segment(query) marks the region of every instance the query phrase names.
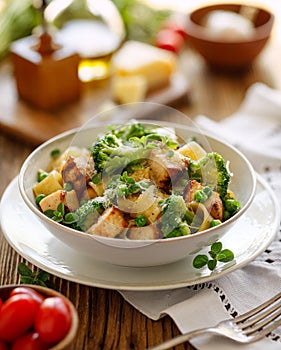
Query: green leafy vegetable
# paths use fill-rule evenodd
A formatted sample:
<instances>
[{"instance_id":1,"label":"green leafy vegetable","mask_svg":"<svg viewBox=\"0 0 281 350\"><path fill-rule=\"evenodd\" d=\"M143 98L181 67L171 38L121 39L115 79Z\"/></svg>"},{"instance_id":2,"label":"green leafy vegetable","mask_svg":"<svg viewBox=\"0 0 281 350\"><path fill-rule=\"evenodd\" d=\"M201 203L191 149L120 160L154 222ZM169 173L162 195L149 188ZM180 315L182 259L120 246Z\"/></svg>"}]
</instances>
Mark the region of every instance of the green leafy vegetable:
<instances>
[{"instance_id":1,"label":"green leafy vegetable","mask_svg":"<svg viewBox=\"0 0 281 350\"><path fill-rule=\"evenodd\" d=\"M139 0L113 0L116 6L119 10L121 16L124 22L127 35L127 39L132 40L136 40L154 44L156 36L163 24L167 19L170 15L171 12L167 10L154 9L149 6L143 2Z\"/></svg>"},{"instance_id":2,"label":"green leafy vegetable","mask_svg":"<svg viewBox=\"0 0 281 350\"><path fill-rule=\"evenodd\" d=\"M39 14L33 6L33 0L8 0L1 13L0 18L1 37L0 44L0 59L4 58L8 53L10 45L13 41L22 38L31 34L33 29L40 23L40 18Z\"/></svg>"},{"instance_id":3,"label":"green leafy vegetable","mask_svg":"<svg viewBox=\"0 0 281 350\"><path fill-rule=\"evenodd\" d=\"M216 268L218 262L221 262L226 263L232 261L234 258L234 254L231 250L227 249L222 249L222 243L220 242L216 242L211 245L211 249L208 253L210 257L210 258L205 254L200 254L196 256L193 260L193 267L197 269L203 268L203 267L207 265L208 269L212 271Z\"/></svg>"},{"instance_id":4,"label":"green leafy vegetable","mask_svg":"<svg viewBox=\"0 0 281 350\"><path fill-rule=\"evenodd\" d=\"M33 272L28 266L23 263L19 263L18 268L18 272L20 275L20 279L21 283L37 285L50 288L55 290L55 286L54 284L50 279L50 274L44 271L39 269L38 271Z\"/></svg>"},{"instance_id":5,"label":"green leafy vegetable","mask_svg":"<svg viewBox=\"0 0 281 350\"><path fill-rule=\"evenodd\" d=\"M62 222L64 218L65 212L65 207L63 203L60 203L57 208L58 209L54 210L50 209L45 211L44 214L48 217L57 222Z\"/></svg>"},{"instance_id":6,"label":"green leafy vegetable","mask_svg":"<svg viewBox=\"0 0 281 350\"><path fill-rule=\"evenodd\" d=\"M139 0L113 0L123 20L127 36L127 39L141 41L153 44L159 30L170 15L171 11L155 9ZM0 59L6 56L9 50L10 45L14 40L31 35L34 28L40 24L40 15L33 5L33 0L8 0L5 4L0 17L1 38L0 45ZM59 24L57 21L55 24L60 28L64 22L73 19L92 18L91 14L85 8L84 1L75 1L73 6L62 13Z\"/></svg>"},{"instance_id":7,"label":"green leafy vegetable","mask_svg":"<svg viewBox=\"0 0 281 350\"><path fill-rule=\"evenodd\" d=\"M154 132L153 131L152 129L145 126L142 123L136 122L133 123L124 125L125 126L120 126L116 127L111 130L113 134L124 142L128 141L132 138L142 138L142 137L150 134Z\"/></svg>"},{"instance_id":8,"label":"green leafy vegetable","mask_svg":"<svg viewBox=\"0 0 281 350\"><path fill-rule=\"evenodd\" d=\"M72 225L73 228L80 230L85 231L95 222L105 209L112 205L110 201L106 196L101 197L97 197L84 203L73 213L68 213L72 215L65 216L64 222Z\"/></svg>"},{"instance_id":9,"label":"green leafy vegetable","mask_svg":"<svg viewBox=\"0 0 281 350\"><path fill-rule=\"evenodd\" d=\"M186 221L185 221L187 213L187 208L183 198L178 195L173 194L165 200L162 205L162 231L165 238L177 237L190 234L190 229Z\"/></svg>"}]
</instances>

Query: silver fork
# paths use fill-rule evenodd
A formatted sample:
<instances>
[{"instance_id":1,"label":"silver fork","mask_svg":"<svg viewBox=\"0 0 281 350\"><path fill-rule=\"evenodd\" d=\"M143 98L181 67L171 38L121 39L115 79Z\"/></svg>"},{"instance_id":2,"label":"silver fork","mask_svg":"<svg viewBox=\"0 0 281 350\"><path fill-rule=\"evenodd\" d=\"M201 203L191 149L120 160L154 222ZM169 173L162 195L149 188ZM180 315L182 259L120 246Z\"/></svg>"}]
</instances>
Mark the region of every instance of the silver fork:
<instances>
[{"instance_id":1,"label":"silver fork","mask_svg":"<svg viewBox=\"0 0 281 350\"><path fill-rule=\"evenodd\" d=\"M208 333L220 335L238 342L241 343L251 343L261 339L267 335L279 326L281 325L281 293L279 293L259 306L233 319L228 319L220 322L214 327L206 328L193 331L180 335L165 342L150 348L147 350L162 350L169 349L176 345L181 344L195 337Z\"/></svg>"}]
</instances>

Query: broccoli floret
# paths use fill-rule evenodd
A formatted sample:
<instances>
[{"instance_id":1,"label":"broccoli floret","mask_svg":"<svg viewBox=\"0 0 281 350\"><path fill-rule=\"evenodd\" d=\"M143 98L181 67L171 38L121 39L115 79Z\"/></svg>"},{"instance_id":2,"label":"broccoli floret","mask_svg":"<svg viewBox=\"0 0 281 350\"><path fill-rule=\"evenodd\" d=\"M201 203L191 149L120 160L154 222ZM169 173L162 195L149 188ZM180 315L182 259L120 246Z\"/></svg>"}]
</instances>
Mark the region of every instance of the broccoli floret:
<instances>
[{"instance_id":1,"label":"broccoli floret","mask_svg":"<svg viewBox=\"0 0 281 350\"><path fill-rule=\"evenodd\" d=\"M226 220L233 216L234 215L240 210L240 206L241 206L240 202L235 199L228 198L223 201L223 202L225 210L224 211L224 220Z\"/></svg>"},{"instance_id":2,"label":"broccoli floret","mask_svg":"<svg viewBox=\"0 0 281 350\"><path fill-rule=\"evenodd\" d=\"M76 217L74 225L76 229L81 229L79 230L85 231L95 222L105 209L111 205L110 201L105 197L97 197L93 199L86 202L79 207L74 213L75 219Z\"/></svg>"},{"instance_id":3,"label":"broccoli floret","mask_svg":"<svg viewBox=\"0 0 281 350\"><path fill-rule=\"evenodd\" d=\"M190 161L188 168L189 178L195 180L199 182L204 186L208 186L219 193L220 197L223 199L227 193L228 186L230 179L230 175L228 171L224 160L222 156L215 152L207 153L204 157L197 161Z\"/></svg>"},{"instance_id":4,"label":"broccoli floret","mask_svg":"<svg viewBox=\"0 0 281 350\"><path fill-rule=\"evenodd\" d=\"M120 143L116 136L110 134L106 134L106 135L99 139L92 147L91 153L94 160L94 165L97 172L102 172L105 166L113 152L119 147L120 147Z\"/></svg>"},{"instance_id":5,"label":"broccoli floret","mask_svg":"<svg viewBox=\"0 0 281 350\"><path fill-rule=\"evenodd\" d=\"M104 172L108 175L113 175L116 171L121 170L121 172L125 169L128 164L132 164L140 162L147 157L149 151L146 147L142 147L138 144L128 142L124 143L114 135L110 134L106 134L106 135L97 141L92 147L92 155L95 165L95 169L99 172Z\"/></svg>"},{"instance_id":6,"label":"broccoli floret","mask_svg":"<svg viewBox=\"0 0 281 350\"><path fill-rule=\"evenodd\" d=\"M188 225L185 221L187 210L187 208L183 198L181 196L172 194L163 204L162 213L162 231L165 238L181 236L190 234L190 230Z\"/></svg>"}]
</instances>

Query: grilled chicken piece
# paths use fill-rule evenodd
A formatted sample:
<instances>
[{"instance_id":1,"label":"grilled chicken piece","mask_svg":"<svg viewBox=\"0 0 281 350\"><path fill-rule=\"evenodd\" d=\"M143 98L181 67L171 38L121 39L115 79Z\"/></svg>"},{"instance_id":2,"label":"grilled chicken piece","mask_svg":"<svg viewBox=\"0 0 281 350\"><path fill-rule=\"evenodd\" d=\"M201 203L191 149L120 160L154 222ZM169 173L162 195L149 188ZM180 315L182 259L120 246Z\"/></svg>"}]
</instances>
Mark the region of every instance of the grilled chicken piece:
<instances>
[{"instance_id":1,"label":"grilled chicken piece","mask_svg":"<svg viewBox=\"0 0 281 350\"><path fill-rule=\"evenodd\" d=\"M222 201L218 193L213 191L211 196L203 203L207 210L214 219L218 219L222 221L224 212L224 209ZM190 180L184 192L184 199L186 203L188 203L194 201L194 195L197 190L201 190L204 188L203 187L200 183L195 180Z\"/></svg>"},{"instance_id":2,"label":"grilled chicken piece","mask_svg":"<svg viewBox=\"0 0 281 350\"><path fill-rule=\"evenodd\" d=\"M170 186L173 181L175 180L179 173L186 169L188 165L188 161L186 157L179 153L175 151L171 151L171 155L167 157L167 149L160 150L158 149L153 149L150 155L148 162L151 172L151 177L155 182L159 188L164 189Z\"/></svg>"},{"instance_id":3,"label":"grilled chicken piece","mask_svg":"<svg viewBox=\"0 0 281 350\"><path fill-rule=\"evenodd\" d=\"M203 187L198 181L194 180L190 180L188 183L188 184L185 189L183 197L186 203L188 203L194 201L194 195L197 190L202 190L203 188Z\"/></svg>"},{"instance_id":4,"label":"grilled chicken piece","mask_svg":"<svg viewBox=\"0 0 281 350\"><path fill-rule=\"evenodd\" d=\"M85 191L87 186L87 182L91 179L92 175L95 173L93 160L92 160L91 156L86 155L82 155L79 157L75 158L71 156L69 157L63 166L62 171L62 175L64 183L70 183L79 196Z\"/></svg>"},{"instance_id":5,"label":"grilled chicken piece","mask_svg":"<svg viewBox=\"0 0 281 350\"><path fill-rule=\"evenodd\" d=\"M94 234L106 237L114 238L120 234L128 225L128 224L124 217L122 212L117 208L117 207L113 206L106 209L103 214L99 217L98 221L87 230L88 233Z\"/></svg>"},{"instance_id":6,"label":"grilled chicken piece","mask_svg":"<svg viewBox=\"0 0 281 350\"><path fill-rule=\"evenodd\" d=\"M207 209L208 211L214 219L218 219L221 221L223 220L224 210L223 204L221 199L218 193L217 192L213 192L211 196L203 203Z\"/></svg>"},{"instance_id":7,"label":"grilled chicken piece","mask_svg":"<svg viewBox=\"0 0 281 350\"><path fill-rule=\"evenodd\" d=\"M66 192L68 191L62 190L57 190L57 191L50 194L44 198L40 201L39 205L43 213L47 210L56 210L59 204L62 203L70 210L68 211L75 211L79 206L79 202L75 191L73 190Z\"/></svg>"},{"instance_id":8,"label":"grilled chicken piece","mask_svg":"<svg viewBox=\"0 0 281 350\"><path fill-rule=\"evenodd\" d=\"M127 238L131 239L132 240L143 240L158 239L162 238L161 232L160 231L156 225L147 225L149 226L137 227L131 227L128 233L127 234Z\"/></svg>"}]
</instances>

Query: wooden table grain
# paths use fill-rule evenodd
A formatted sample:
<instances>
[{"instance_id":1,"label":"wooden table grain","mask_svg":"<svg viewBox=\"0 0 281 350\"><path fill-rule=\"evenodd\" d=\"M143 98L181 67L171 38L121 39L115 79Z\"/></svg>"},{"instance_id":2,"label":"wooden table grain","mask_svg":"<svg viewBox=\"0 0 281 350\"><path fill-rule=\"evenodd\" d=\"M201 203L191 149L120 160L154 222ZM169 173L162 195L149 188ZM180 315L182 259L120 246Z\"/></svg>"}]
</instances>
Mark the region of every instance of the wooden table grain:
<instances>
[{"instance_id":1,"label":"wooden table grain","mask_svg":"<svg viewBox=\"0 0 281 350\"><path fill-rule=\"evenodd\" d=\"M86 286L65 280L51 275L57 289L69 298L77 308L80 322L78 334L71 348L73 350L80 350L101 349L105 350L114 349L125 350L130 349L141 350L179 334L179 331L174 323L168 316L157 321L153 321L143 315L124 300L117 291ZM221 120L235 111L241 103L245 95L246 90L255 82L262 82L272 87L281 89L280 46L271 42L254 64L241 74L225 74L209 70L203 60L189 49L184 52L181 57L182 68L191 85L190 99L188 103L175 107L191 118L199 114L204 114L216 120ZM1 169L0 194L1 196L9 182L17 175L24 160L34 147L0 131L0 165ZM23 261L34 270L38 268L26 261L11 248L5 239L2 232L0 232L0 284L20 283L17 269L19 262ZM184 344L176 347L177 350L185 349L190 350L195 349L189 344Z\"/></svg>"}]
</instances>

